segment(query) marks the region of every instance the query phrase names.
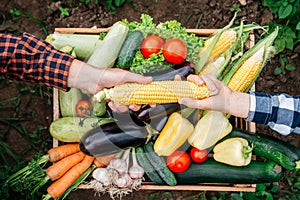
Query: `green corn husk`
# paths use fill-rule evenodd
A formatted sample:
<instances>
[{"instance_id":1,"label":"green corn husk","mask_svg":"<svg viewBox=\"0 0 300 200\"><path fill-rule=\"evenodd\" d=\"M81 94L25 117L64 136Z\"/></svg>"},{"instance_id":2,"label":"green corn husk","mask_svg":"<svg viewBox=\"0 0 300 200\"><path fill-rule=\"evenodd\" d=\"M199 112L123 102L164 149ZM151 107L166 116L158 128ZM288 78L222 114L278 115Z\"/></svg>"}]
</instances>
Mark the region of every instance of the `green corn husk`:
<instances>
[{"instance_id":1,"label":"green corn husk","mask_svg":"<svg viewBox=\"0 0 300 200\"><path fill-rule=\"evenodd\" d=\"M259 72L253 80L252 83L244 92L247 92L252 86L256 80L264 66L266 65L270 58L276 54L276 50L274 46L272 46L273 43L277 36L278 32L278 27L276 27L276 29L271 33L267 36L261 40L255 45L243 54L230 68L222 80L226 85L228 84L233 75L237 70L243 63L246 60L256 53L259 49L264 48L265 50L263 63Z\"/></svg>"}]
</instances>

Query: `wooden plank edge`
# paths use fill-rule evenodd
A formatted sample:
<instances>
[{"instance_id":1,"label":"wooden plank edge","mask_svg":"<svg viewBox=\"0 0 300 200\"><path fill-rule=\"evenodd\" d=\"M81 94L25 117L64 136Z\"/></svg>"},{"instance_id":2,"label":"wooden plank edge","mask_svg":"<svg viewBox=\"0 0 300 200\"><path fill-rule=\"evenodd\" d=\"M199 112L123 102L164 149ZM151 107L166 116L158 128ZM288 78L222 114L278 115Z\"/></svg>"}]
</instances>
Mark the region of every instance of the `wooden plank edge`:
<instances>
[{"instance_id":1,"label":"wooden plank edge","mask_svg":"<svg viewBox=\"0 0 300 200\"><path fill-rule=\"evenodd\" d=\"M55 32L67 34L99 34L102 32L106 32L110 29L108 28L55 28ZM186 29L187 34L188 33L193 33L202 36L208 36L214 33L220 29Z\"/></svg>"},{"instance_id":2,"label":"wooden plank edge","mask_svg":"<svg viewBox=\"0 0 300 200\"><path fill-rule=\"evenodd\" d=\"M59 94L58 95L59 91L59 90L55 88L53 88L53 121L54 121L59 118L60 114L59 107L59 96L58 98ZM58 145L58 140L54 138L53 139L53 147L57 147Z\"/></svg>"},{"instance_id":3,"label":"wooden plank edge","mask_svg":"<svg viewBox=\"0 0 300 200\"><path fill-rule=\"evenodd\" d=\"M256 184L244 184L224 185L217 185L217 183L214 185L179 185L175 186L161 185L148 184L144 184L141 186L141 190L163 190L182 191L222 191L241 192L255 192L256 190ZM82 184L77 187L80 189L93 189L89 186L84 184Z\"/></svg>"}]
</instances>

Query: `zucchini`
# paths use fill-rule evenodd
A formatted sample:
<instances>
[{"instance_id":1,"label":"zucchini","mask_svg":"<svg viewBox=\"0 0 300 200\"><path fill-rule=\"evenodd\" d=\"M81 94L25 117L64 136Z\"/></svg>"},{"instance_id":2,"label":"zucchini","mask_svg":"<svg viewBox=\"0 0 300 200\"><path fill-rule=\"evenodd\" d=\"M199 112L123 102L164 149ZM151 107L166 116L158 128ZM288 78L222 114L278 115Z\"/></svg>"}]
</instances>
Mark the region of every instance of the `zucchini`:
<instances>
[{"instance_id":1,"label":"zucchini","mask_svg":"<svg viewBox=\"0 0 300 200\"><path fill-rule=\"evenodd\" d=\"M80 142L81 137L88 131L92 129L96 126L110 122L111 120L107 119L103 119L99 121L99 119L95 117L86 118L76 117L62 117L54 121L50 124L49 131L52 137L62 142Z\"/></svg>"},{"instance_id":2,"label":"zucchini","mask_svg":"<svg viewBox=\"0 0 300 200\"><path fill-rule=\"evenodd\" d=\"M267 159L273 161L288 170L297 171L300 167L300 149L288 143L271 136L264 134L252 134L246 131L241 129L235 128L228 136L223 139L234 137L241 137L247 139L249 143L253 144L253 154Z\"/></svg>"},{"instance_id":3,"label":"zucchini","mask_svg":"<svg viewBox=\"0 0 300 200\"><path fill-rule=\"evenodd\" d=\"M83 96L80 89L74 88L72 88L67 92L60 90L59 91L59 102L60 112L62 117L72 117L77 115L76 113L75 106L78 101L82 100Z\"/></svg>"},{"instance_id":4,"label":"zucchini","mask_svg":"<svg viewBox=\"0 0 300 200\"><path fill-rule=\"evenodd\" d=\"M93 52L89 58L88 57L87 63L94 66L98 68L102 68L104 69L113 67L114 64L117 59L122 46L127 36L129 29L127 25L120 21L118 21L110 28L107 34L104 38L102 43L99 45L97 47Z\"/></svg>"},{"instance_id":5,"label":"zucchini","mask_svg":"<svg viewBox=\"0 0 300 200\"><path fill-rule=\"evenodd\" d=\"M144 145L144 151L146 152L146 156L149 160L154 168L160 176L168 185L173 186L177 185L177 181L175 177L173 172L170 171L166 164L164 159L154 152L153 142L148 142L148 143Z\"/></svg>"},{"instance_id":6,"label":"zucchini","mask_svg":"<svg viewBox=\"0 0 300 200\"><path fill-rule=\"evenodd\" d=\"M172 68L172 65L168 64L143 64L145 65L141 65L134 67L133 67L129 70L135 73L142 74L142 75L146 74L151 75L151 73L155 73L167 70L168 69Z\"/></svg>"},{"instance_id":7,"label":"zucchini","mask_svg":"<svg viewBox=\"0 0 300 200\"><path fill-rule=\"evenodd\" d=\"M105 113L106 115L107 110L107 106L105 101L98 102L92 101L93 111L93 115L98 116L96 117L100 117L104 115Z\"/></svg>"},{"instance_id":8,"label":"zucchini","mask_svg":"<svg viewBox=\"0 0 300 200\"><path fill-rule=\"evenodd\" d=\"M136 150L136 155L138 162L144 170L149 179L154 183L158 185L162 185L165 184L165 183L158 173L157 173L148 159L145 155L145 153L142 147L137 147Z\"/></svg>"},{"instance_id":9,"label":"zucchini","mask_svg":"<svg viewBox=\"0 0 300 200\"><path fill-rule=\"evenodd\" d=\"M99 35L85 34L67 34L56 32L54 32L54 33L47 36L46 41L47 41L53 45L56 49L60 49L60 50L65 46L71 46L73 49L73 51L78 59L83 60L87 59L91 54L103 41L99 39Z\"/></svg>"},{"instance_id":10,"label":"zucchini","mask_svg":"<svg viewBox=\"0 0 300 200\"><path fill-rule=\"evenodd\" d=\"M118 64L119 68L125 69L129 69L130 66L132 62L136 52L140 47L141 44L143 40L143 34L141 31L137 30L136 30L132 32L128 34L128 35L124 42L120 51L117 64Z\"/></svg>"},{"instance_id":11,"label":"zucchini","mask_svg":"<svg viewBox=\"0 0 300 200\"><path fill-rule=\"evenodd\" d=\"M212 158L208 158L205 162L201 163L191 163L190 167L186 171L179 173L174 173L175 176L179 184L186 184L209 183L222 183L245 184L268 183L273 182L277 182L282 178L284 174L281 167L274 162L270 161L266 162L260 162L253 159L250 164L246 166L233 166L222 163L216 161Z\"/></svg>"}]
</instances>

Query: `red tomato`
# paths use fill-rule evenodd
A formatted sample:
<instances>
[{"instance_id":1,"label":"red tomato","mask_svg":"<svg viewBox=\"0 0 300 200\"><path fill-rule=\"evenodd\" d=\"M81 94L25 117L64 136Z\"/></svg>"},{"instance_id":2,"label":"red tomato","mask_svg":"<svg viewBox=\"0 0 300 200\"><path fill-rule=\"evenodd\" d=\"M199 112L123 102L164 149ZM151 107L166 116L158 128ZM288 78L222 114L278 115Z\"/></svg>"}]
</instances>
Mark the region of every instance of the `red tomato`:
<instances>
[{"instance_id":1,"label":"red tomato","mask_svg":"<svg viewBox=\"0 0 300 200\"><path fill-rule=\"evenodd\" d=\"M157 54L161 49L164 43L164 39L156 35L148 35L143 41L141 45L141 51L143 55L145 58L149 58L151 54Z\"/></svg>"},{"instance_id":2,"label":"red tomato","mask_svg":"<svg viewBox=\"0 0 300 200\"><path fill-rule=\"evenodd\" d=\"M190 166L191 160L189 155L184 151L177 150L167 157L167 165L168 167L171 171L179 173L179 172L183 172Z\"/></svg>"},{"instance_id":3,"label":"red tomato","mask_svg":"<svg viewBox=\"0 0 300 200\"><path fill-rule=\"evenodd\" d=\"M171 63L174 64L179 64L183 62L186 59L187 55L187 48L184 42L181 40L177 38L173 38L166 41L166 42L164 45L162 52L164 57L166 61Z\"/></svg>"},{"instance_id":4,"label":"red tomato","mask_svg":"<svg viewBox=\"0 0 300 200\"><path fill-rule=\"evenodd\" d=\"M79 100L75 106L75 108L77 116L82 117L86 116L87 115L91 115L92 110L93 108L91 103L87 100L80 100L80 102Z\"/></svg>"},{"instance_id":5,"label":"red tomato","mask_svg":"<svg viewBox=\"0 0 300 200\"><path fill-rule=\"evenodd\" d=\"M193 161L199 163L203 162L207 159L208 155L208 154L207 150L203 149L205 150L201 150L194 147L192 147L192 149L190 151L190 155Z\"/></svg>"}]
</instances>

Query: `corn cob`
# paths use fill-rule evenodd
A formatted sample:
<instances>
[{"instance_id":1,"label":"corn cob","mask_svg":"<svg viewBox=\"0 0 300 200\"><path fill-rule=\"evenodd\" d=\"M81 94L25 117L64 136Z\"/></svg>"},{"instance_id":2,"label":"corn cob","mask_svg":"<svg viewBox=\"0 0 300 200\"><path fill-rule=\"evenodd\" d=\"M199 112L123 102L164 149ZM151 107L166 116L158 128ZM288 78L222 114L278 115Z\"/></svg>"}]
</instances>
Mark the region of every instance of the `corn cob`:
<instances>
[{"instance_id":1,"label":"corn cob","mask_svg":"<svg viewBox=\"0 0 300 200\"><path fill-rule=\"evenodd\" d=\"M263 66L264 56L264 47L262 47L242 64L234 74L227 85L230 88L235 91L244 92L249 88L256 78L260 72Z\"/></svg>"},{"instance_id":2,"label":"corn cob","mask_svg":"<svg viewBox=\"0 0 300 200\"><path fill-rule=\"evenodd\" d=\"M217 76L215 75L217 75L220 68L221 68L225 61L225 58L222 56L218 58L213 62L210 62L203 67L199 74L199 75L210 74Z\"/></svg>"},{"instance_id":3,"label":"corn cob","mask_svg":"<svg viewBox=\"0 0 300 200\"><path fill-rule=\"evenodd\" d=\"M205 85L199 86L192 82L188 81L154 81L149 84L127 83L120 85L110 89L108 93L106 91L107 98L109 98L115 103L120 103L125 105L134 104L155 104L174 103L178 102L178 99L183 98L201 99L209 97L210 93L209 88Z\"/></svg>"},{"instance_id":4,"label":"corn cob","mask_svg":"<svg viewBox=\"0 0 300 200\"><path fill-rule=\"evenodd\" d=\"M219 39L214 47L211 52L209 56L208 61L213 61L228 50L235 41L236 41L237 37L236 31L232 30L225 30L221 35ZM212 42L214 38L214 36L205 41L205 45L204 46L200 51L199 55L201 58L201 56L207 48Z\"/></svg>"},{"instance_id":5,"label":"corn cob","mask_svg":"<svg viewBox=\"0 0 300 200\"><path fill-rule=\"evenodd\" d=\"M251 87L255 81L259 74L270 58L276 54L276 48L272 45L278 34L278 27L276 27L274 31L267 36L261 40L242 55L230 68L222 78L222 82L228 86L232 89L238 91L247 92Z\"/></svg>"}]
</instances>

